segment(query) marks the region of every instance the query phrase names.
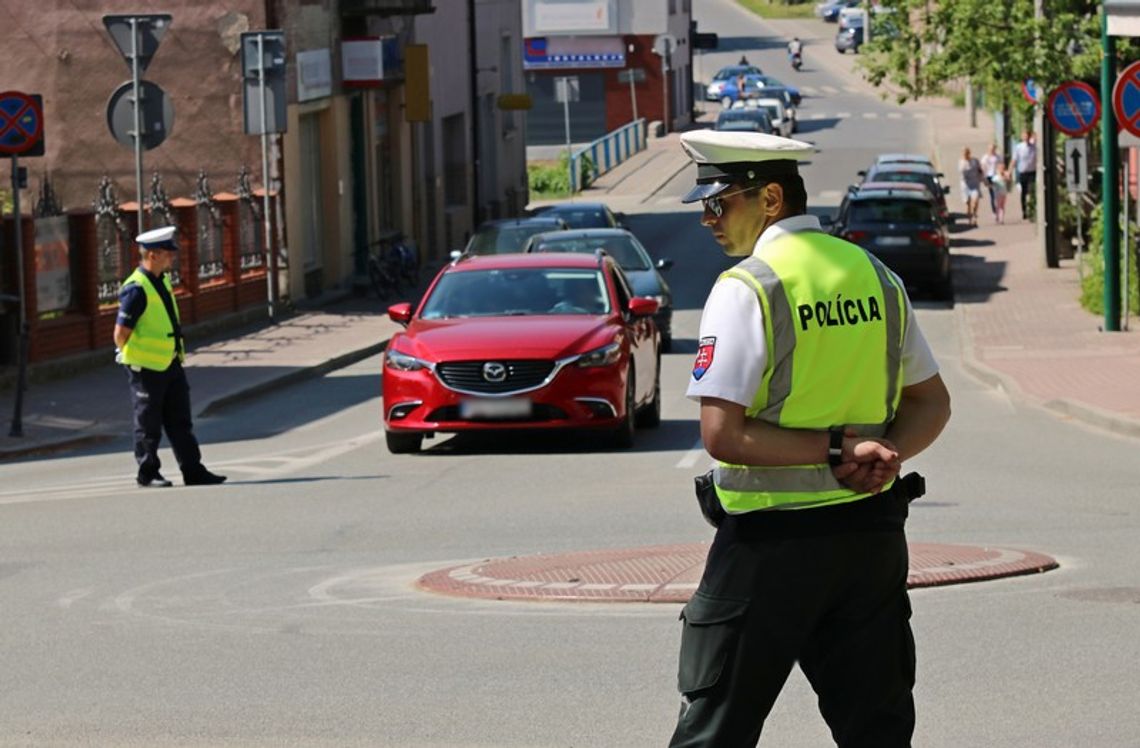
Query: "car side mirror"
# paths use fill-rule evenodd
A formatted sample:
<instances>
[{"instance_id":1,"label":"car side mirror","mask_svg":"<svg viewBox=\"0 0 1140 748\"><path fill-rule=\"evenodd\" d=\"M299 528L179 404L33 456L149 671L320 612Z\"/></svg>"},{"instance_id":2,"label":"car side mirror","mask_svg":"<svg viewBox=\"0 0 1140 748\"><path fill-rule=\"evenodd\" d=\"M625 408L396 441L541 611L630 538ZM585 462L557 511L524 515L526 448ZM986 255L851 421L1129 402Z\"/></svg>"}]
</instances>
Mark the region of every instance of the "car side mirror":
<instances>
[{"instance_id":1,"label":"car side mirror","mask_svg":"<svg viewBox=\"0 0 1140 748\"><path fill-rule=\"evenodd\" d=\"M670 269L674 264L672 260L667 258L662 258L657 261L656 266L660 270L665 271Z\"/></svg>"},{"instance_id":2,"label":"car side mirror","mask_svg":"<svg viewBox=\"0 0 1140 748\"><path fill-rule=\"evenodd\" d=\"M656 299L645 297L633 297L629 303L628 309L632 316L637 317L648 317L654 315L658 310L659 305Z\"/></svg>"},{"instance_id":3,"label":"car side mirror","mask_svg":"<svg viewBox=\"0 0 1140 748\"><path fill-rule=\"evenodd\" d=\"M833 225L834 221L831 215L821 215L819 220L821 227L829 227Z\"/></svg>"},{"instance_id":4,"label":"car side mirror","mask_svg":"<svg viewBox=\"0 0 1140 748\"><path fill-rule=\"evenodd\" d=\"M857 172L857 176L865 178L867 173L865 170L861 170Z\"/></svg>"},{"instance_id":5,"label":"car side mirror","mask_svg":"<svg viewBox=\"0 0 1140 748\"><path fill-rule=\"evenodd\" d=\"M402 325L407 326L410 321L412 314L412 306L409 302L404 302L388 306L388 316L392 321Z\"/></svg>"},{"instance_id":6,"label":"car side mirror","mask_svg":"<svg viewBox=\"0 0 1140 748\"><path fill-rule=\"evenodd\" d=\"M450 259L453 261L458 259L462 256L463 252L462 250L452 250L449 254Z\"/></svg>"}]
</instances>

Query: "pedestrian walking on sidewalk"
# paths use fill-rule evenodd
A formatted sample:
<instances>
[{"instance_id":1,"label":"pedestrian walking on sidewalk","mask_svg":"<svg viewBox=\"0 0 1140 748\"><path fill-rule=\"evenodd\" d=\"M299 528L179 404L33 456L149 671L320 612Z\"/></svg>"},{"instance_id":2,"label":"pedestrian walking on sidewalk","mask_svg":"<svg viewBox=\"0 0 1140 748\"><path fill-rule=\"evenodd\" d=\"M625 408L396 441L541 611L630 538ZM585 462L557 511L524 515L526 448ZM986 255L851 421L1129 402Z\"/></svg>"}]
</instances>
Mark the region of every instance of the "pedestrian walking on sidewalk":
<instances>
[{"instance_id":1,"label":"pedestrian walking on sidewalk","mask_svg":"<svg viewBox=\"0 0 1140 748\"><path fill-rule=\"evenodd\" d=\"M1005 208L1011 181L1011 178L1007 168L1004 164L999 163L992 180L991 187L991 192L995 201L995 217L998 224L1004 224Z\"/></svg>"},{"instance_id":2,"label":"pedestrian walking on sidewalk","mask_svg":"<svg viewBox=\"0 0 1140 748\"><path fill-rule=\"evenodd\" d=\"M793 666L798 663L818 695L820 710L839 746L909 747L914 724L914 650L906 585L908 564L904 525L912 481L895 479L903 462L931 445L949 418L949 397L900 279L862 248L821 231L819 220L806 212L806 193L796 160L813 156L811 144L760 133L700 130L682 134L681 146L697 165L697 183L682 202L703 201L702 221L727 254L742 260L720 276L709 294L700 323L699 350L686 395L699 401L703 444L717 463L701 505L717 529L698 589L683 610L678 684L683 701L671 746L755 746L767 716Z\"/></svg>"},{"instance_id":3,"label":"pedestrian walking on sidewalk","mask_svg":"<svg viewBox=\"0 0 1140 748\"><path fill-rule=\"evenodd\" d=\"M983 171L992 210L997 216L996 197L992 185L995 174L998 165L1003 163L1003 159L998 151L998 146L996 142L992 142L987 151L981 158L980 161Z\"/></svg>"},{"instance_id":4,"label":"pedestrian walking on sidewalk","mask_svg":"<svg viewBox=\"0 0 1140 748\"><path fill-rule=\"evenodd\" d=\"M168 487L173 484L161 474L158 450L163 430L167 433L186 485L207 485L223 483L227 478L208 471L202 463L199 444L193 432L189 386L182 365L185 353L178 308L168 273L177 262L178 252L174 227L163 227L136 236L140 251L140 265L124 282L120 290L120 305L113 336L118 350L116 360L126 368L134 415L134 451L138 465L137 484L144 487Z\"/></svg>"},{"instance_id":5,"label":"pedestrian walking on sidewalk","mask_svg":"<svg viewBox=\"0 0 1140 748\"><path fill-rule=\"evenodd\" d=\"M1037 159L1036 147L1033 133L1026 129L1022 134L1022 140L1015 145L1012 154L1012 162L1020 189L1021 215L1023 220L1029 218L1029 199L1035 188L1036 179Z\"/></svg>"},{"instance_id":6,"label":"pedestrian walking on sidewalk","mask_svg":"<svg viewBox=\"0 0 1140 748\"><path fill-rule=\"evenodd\" d=\"M964 147L959 164L959 169L961 180L961 190L966 209L967 218L970 225L977 226L977 216L980 200L982 185L985 175L978 159L972 156L970 147Z\"/></svg>"}]
</instances>

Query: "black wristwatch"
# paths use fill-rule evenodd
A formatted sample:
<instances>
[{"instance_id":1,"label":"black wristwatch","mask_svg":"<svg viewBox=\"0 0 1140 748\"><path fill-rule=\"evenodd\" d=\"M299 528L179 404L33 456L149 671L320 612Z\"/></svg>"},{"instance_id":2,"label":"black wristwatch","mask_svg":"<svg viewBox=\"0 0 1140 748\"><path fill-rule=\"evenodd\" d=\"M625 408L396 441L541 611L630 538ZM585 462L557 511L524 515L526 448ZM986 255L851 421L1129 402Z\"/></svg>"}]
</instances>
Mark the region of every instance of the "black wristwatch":
<instances>
[{"instance_id":1,"label":"black wristwatch","mask_svg":"<svg viewBox=\"0 0 1140 748\"><path fill-rule=\"evenodd\" d=\"M832 467L839 466L842 462L842 444L844 436L844 430L840 428L831 428L829 432L828 463Z\"/></svg>"}]
</instances>

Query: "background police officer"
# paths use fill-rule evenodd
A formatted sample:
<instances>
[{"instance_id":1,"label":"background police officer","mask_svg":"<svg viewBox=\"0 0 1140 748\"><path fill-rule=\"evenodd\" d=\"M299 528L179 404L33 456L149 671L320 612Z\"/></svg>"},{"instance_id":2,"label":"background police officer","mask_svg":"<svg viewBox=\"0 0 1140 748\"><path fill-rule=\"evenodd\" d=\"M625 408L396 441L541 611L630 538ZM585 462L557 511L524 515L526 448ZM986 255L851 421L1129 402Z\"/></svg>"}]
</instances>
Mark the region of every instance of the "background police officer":
<instances>
[{"instance_id":1,"label":"background police officer","mask_svg":"<svg viewBox=\"0 0 1140 748\"><path fill-rule=\"evenodd\" d=\"M698 167L697 185L683 201L703 201L702 221L730 256L746 258L715 283L701 317L699 349L687 396L700 401L702 442L718 464L714 474L716 494L727 515L718 528L699 588L684 610L679 672L682 706L672 746L752 746L793 665L798 663L819 697L820 710L839 746L909 746L914 724L913 689L915 666L906 583L908 564L904 526L908 497L895 480L902 463L934 442L950 416L949 397L899 279L862 248L823 233L817 218L806 214L806 193L795 160L814 151L809 144L759 133L696 131L681 136L682 146Z\"/></svg>"},{"instance_id":2,"label":"background police officer","mask_svg":"<svg viewBox=\"0 0 1140 748\"><path fill-rule=\"evenodd\" d=\"M158 449L164 428L187 485L221 484L226 478L212 473L202 465L199 444L193 433L188 383L182 365L185 352L178 310L168 273L179 258L174 226L147 231L136 238L141 254L140 265L124 282L120 291L120 306L114 331L114 341L119 351L117 358L127 369L134 414L135 457L138 463L137 483L145 487L168 487L173 484L161 475Z\"/></svg>"}]
</instances>

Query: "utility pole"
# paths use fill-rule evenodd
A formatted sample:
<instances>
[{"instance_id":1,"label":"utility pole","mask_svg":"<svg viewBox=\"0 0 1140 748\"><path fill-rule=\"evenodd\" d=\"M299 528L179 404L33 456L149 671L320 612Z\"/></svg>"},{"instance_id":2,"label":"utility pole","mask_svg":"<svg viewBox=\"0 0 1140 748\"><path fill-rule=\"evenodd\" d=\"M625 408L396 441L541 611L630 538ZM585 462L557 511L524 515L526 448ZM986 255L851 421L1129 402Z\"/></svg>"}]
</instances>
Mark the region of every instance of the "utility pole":
<instances>
[{"instance_id":1,"label":"utility pole","mask_svg":"<svg viewBox=\"0 0 1140 748\"><path fill-rule=\"evenodd\" d=\"M1113 106L1102 106L1102 177L1104 296L1104 331L1120 331L1119 245L1118 158L1119 150L1118 135ZM1116 74L1115 58L1116 54L1114 37L1108 35L1107 12L1102 4L1102 28L1101 101L1111 102Z\"/></svg>"}]
</instances>

